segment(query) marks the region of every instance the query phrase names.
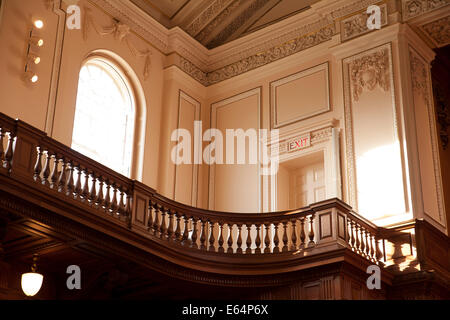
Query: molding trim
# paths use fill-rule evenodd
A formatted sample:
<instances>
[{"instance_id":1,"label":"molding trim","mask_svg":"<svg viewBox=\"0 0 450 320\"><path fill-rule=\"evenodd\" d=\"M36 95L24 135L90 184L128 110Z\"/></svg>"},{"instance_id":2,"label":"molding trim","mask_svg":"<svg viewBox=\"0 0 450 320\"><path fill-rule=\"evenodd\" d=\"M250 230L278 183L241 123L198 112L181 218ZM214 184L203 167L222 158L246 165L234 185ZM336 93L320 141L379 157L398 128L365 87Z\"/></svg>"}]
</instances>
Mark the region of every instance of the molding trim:
<instances>
[{"instance_id":1,"label":"molding trim","mask_svg":"<svg viewBox=\"0 0 450 320\"><path fill-rule=\"evenodd\" d=\"M424 207L422 209L423 213L433 220L437 222L446 229L443 194L442 191L442 186L441 175L437 136L435 118L435 113L433 103L433 98L431 84L430 66L420 54L415 51L411 46L408 46L410 63L412 90L416 92L423 98L427 108L429 132L431 137L432 156L433 162L434 181L435 183L438 209L439 221L427 214ZM420 182L422 189L423 187L422 182Z\"/></svg>"},{"instance_id":2,"label":"molding trim","mask_svg":"<svg viewBox=\"0 0 450 320\"><path fill-rule=\"evenodd\" d=\"M178 107L178 111L177 128L180 129L180 122L181 100L183 99L188 102L192 104L195 108L195 113L194 117L196 121L200 120L201 112L201 103L180 89L179 92ZM197 207L197 203L198 199L197 195L198 189L198 184L199 164L192 164L192 181L191 198L191 202L189 205L193 207ZM177 165L175 165L174 182L174 190L173 199L177 202L176 196L177 174ZM202 157L202 148L199 149L200 155L198 156ZM194 138L196 135L194 132ZM194 154L191 155L194 157Z\"/></svg>"},{"instance_id":3,"label":"molding trim","mask_svg":"<svg viewBox=\"0 0 450 320\"><path fill-rule=\"evenodd\" d=\"M386 44L370 49L342 60L343 67L344 89L344 108L345 120L347 176L349 203L358 212L357 188L356 165L354 142L352 107L353 101L357 101L359 96L366 90L373 90L378 83L385 91L391 90L392 94L392 103L394 123L393 124L397 140L398 138L398 131L396 105L394 89L394 85L391 42ZM368 73L371 77L368 86L361 84L363 73L358 69L365 68Z\"/></svg>"},{"instance_id":4,"label":"molding trim","mask_svg":"<svg viewBox=\"0 0 450 320\"><path fill-rule=\"evenodd\" d=\"M437 47L442 47L450 43L450 15L445 17L429 23L423 25L421 28L426 35L432 40L433 44Z\"/></svg>"},{"instance_id":5,"label":"molding trim","mask_svg":"<svg viewBox=\"0 0 450 320\"><path fill-rule=\"evenodd\" d=\"M218 108L222 107L234 102L247 98L251 96L256 95L258 99L257 112L257 116L258 128L256 128L258 135L258 142L260 142L259 131L261 127L262 102L261 104L262 87L257 87L255 88L224 99L211 104L210 114L211 120L211 128L217 128L217 121L216 112ZM209 165L209 185L208 208L211 210L216 210L215 205L215 164L211 164L213 165ZM260 166L258 165L258 198L257 202L258 208L258 212L261 212L263 207L262 202L262 177L260 173ZM259 143L257 153L259 155L261 150ZM258 155L258 162L259 164L259 157Z\"/></svg>"},{"instance_id":6,"label":"molding trim","mask_svg":"<svg viewBox=\"0 0 450 320\"><path fill-rule=\"evenodd\" d=\"M330 101L330 95L329 72L329 63L327 60L326 62L310 68L303 70L270 83L270 101L271 125L272 129L275 128L279 128L288 125L293 124L297 122L320 114L327 112L331 110ZM325 70L326 81L325 85L326 91L326 95L327 103L325 106L321 106L320 110L318 110L312 113L304 115L288 121L282 122L278 122L277 115L277 95L276 91L278 87L302 78Z\"/></svg>"}]
</instances>

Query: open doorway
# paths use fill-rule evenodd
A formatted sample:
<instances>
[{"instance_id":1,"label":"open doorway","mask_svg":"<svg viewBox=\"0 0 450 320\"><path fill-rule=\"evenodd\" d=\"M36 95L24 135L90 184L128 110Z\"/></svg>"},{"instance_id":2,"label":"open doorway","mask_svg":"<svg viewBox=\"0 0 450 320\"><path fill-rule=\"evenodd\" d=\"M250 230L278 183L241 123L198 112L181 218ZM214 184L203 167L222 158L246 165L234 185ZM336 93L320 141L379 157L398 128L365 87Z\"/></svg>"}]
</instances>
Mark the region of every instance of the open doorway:
<instances>
[{"instance_id":1,"label":"open doorway","mask_svg":"<svg viewBox=\"0 0 450 320\"><path fill-rule=\"evenodd\" d=\"M314 153L295 158L281 163L277 176L277 211L288 210L301 208L313 203L326 199L324 160L324 156L322 150Z\"/></svg>"}]
</instances>

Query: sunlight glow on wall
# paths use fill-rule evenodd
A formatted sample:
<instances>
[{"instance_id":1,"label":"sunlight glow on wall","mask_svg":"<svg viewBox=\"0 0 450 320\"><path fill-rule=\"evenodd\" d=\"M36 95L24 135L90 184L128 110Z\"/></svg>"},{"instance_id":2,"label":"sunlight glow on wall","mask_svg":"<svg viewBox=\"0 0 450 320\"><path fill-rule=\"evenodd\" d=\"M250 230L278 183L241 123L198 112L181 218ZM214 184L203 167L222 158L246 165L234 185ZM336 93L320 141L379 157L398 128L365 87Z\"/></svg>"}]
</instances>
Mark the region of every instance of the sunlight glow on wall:
<instances>
[{"instance_id":1,"label":"sunlight glow on wall","mask_svg":"<svg viewBox=\"0 0 450 320\"><path fill-rule=\"evenodd\" d=\"M358 211L369 219L375 219L405 212L405 198L403 186L402 168L400 160L399 147L399 142L393 144L382 146L369 151L357 159Z\"/></svg>"},{"instance_id":2,"label":"sunlight glow on wall","mask_svg":"<svg viewBox=\"0 0 450 320\"><path fill-rule=\"evenodd\" d=\"M80 72L74 125L72 141L72 148L89 157L126 176L130 175L132 144L134 125L134 99L130 88L125 79L113 65L103 59L90 59L82 68Z\"/></svg>"}]
</instances>

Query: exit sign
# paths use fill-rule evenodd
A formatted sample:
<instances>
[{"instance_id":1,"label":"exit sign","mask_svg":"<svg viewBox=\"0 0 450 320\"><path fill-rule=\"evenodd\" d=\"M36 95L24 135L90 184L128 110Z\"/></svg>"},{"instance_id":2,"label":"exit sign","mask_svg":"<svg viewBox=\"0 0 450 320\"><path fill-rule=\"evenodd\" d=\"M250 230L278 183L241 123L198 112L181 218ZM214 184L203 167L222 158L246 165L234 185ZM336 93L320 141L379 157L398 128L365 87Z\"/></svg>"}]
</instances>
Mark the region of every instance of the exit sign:
<instances>
[{"instance_id":1,"label":"exit sign","mask_svg":"<svg viewBox=\"0 0 450 320\"><path fill-rule=\"evenodd\" d=\"M288 152L294 151L306 148L310 146L311 145L310 134L306 134L295 138L287 142L287 146Z\"/></svg>"}]
</instances>

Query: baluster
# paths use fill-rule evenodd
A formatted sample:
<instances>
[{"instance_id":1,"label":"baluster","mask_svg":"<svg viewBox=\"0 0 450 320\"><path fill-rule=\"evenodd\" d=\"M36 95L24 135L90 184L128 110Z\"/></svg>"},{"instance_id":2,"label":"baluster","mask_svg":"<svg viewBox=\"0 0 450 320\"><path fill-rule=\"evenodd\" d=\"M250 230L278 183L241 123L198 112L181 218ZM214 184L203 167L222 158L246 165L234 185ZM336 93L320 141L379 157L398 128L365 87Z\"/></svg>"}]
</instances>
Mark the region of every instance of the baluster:
<instances>
[{"instance_id":1,"label":"baluster","mask_svg":"<svg viewBox=\"0 0 450 320\"><path fill-rule=\"evenodd\" d=\"M369 232L368 230L365 230L366 246L366 254L370 259L370 239L369 241L370 237Z\"/></svg>"},{"instance_id":2,"label":"baluster","mask_svg":"<svg viewBox=\"0 0 450 320\"><path fill-rule=\"evenodd\" d=\"M130 194L128 194L128 190L125 190L126 201L125 204L125 214L127 218L128 227L131 228L132 216L132 198Z\"/></svg>"},{"instance_id":3,"label":"baluster","mask_svg":"<svg viewBox=\"0 0 450 320\"><path fill-rule=\"evenodd\" d=\"M148 212L147 225L147 229L148 231L152 230L153 226L153 219L154 221L153 214L154 209L153 205L154 205L153 201L150 200L149 203Z\"/></svg>"},{"instance_id":4,"label":"baluster","mask_svg":"<svg viewBox=\"0 0 450 320\"><path fill-rule=\"evenodd\" d=\"M111 185L108 179L106 179L106 187L104 203L104 209L108 214L110 213L111 199Z\"/></svg>"},{"instance_id":5,"label":"baluster","mask_svg":"<svg viewBox=\"0 0 450 320\"><path fill-rule=\"evenodd\" d=\"M117 187L118 187L114 182L111 187L112 187L113 196L111 201L110 206L111 213L114 217L115 214L117 214L118 205L117 204Z\"/></svg>"},{"instance_id":6,"label":"baluster","mask_svg":"<svg viewBox=\"0 0 450 320\"><path fill-rule=\"evenodd\" d=\"M246 249L245 253L247 254L251 254L252 253L251 244L252 246L251 231L251 225L250 223L246 223L247 233L246 245Z\"/></svg>"},{"instance_id":7,"label":"baluster","mask_svg":"<svg viewBox=\"0 0 450 320\"><path fill-rule=\"evenodd\" d=\"M315 244L314 239L315 234L314 233L314 227L313 223L314 219L314 213L312 214L311 215L309 219L310 221L310 225L309 236L309 241L308 246L313 246Z\"/></svg>"},{"instance_id":8,"label":"baluster","mask_svg":"<svg viewBox=\"0 0 450 320\"><path fill-rule=\"evenodd\" d=\"M282 239L283 243L282 252L287 252L289 250L288 245L288 240L287 221L284 221L282 222L283 226L283 235Z\"/></svg>"},{"instance_id":9,"label":"baluster","mask_svg":"<svg viewBox=\"0 0 450 320\"><path fill-rule=\"evenodd\" d=\"M120 186L119 189L120 196L119 200L118 211L120 216L123 217L128 218L126 214L125 205L124 197L125 195L125 190L123 186Z\"/></svg>"},{"instance_id":10,"label":"baluster","mask_svg":"<svg viewBox=\"0 0 450 320\"><path fill-rule=\"evenodd\" d=\"M92 185L89 192L88 198L91 205L94 206L96 203L97 194L96 185L96 177L94 172L92 171L90 174Z\"/></svg>"},{"instance_id":11,"label":"baluster","mask_svg":"<svg viewBox=\"0 0 450 320\"><path fill-rule=\"evenodd\" d=\"M77 171L77 181L75 187L74 192L77 198L80 198L82 192L81 183L81 168L79 165L76 167Z\"/></svg>"},{"instance_id":12,"label":"baluster","mask_svg":"<svg viewBox=\"0 0 450 320\"><path fill-rule=\"evenodd\" d=\"M85 168L83 169L84 181L83 185L82 194L83 202L88 202L89 194L90 196L89 187L89 172L87 168Z\"/></svg>"},{"instance_id":13,"label":"baluster","mask_svg":"<svg viewBox=\"0 0 450 320\"><path fill-rule=\"evenodd\" d=\"M3 167L9 172L11 172L13 156L13 149L14 135L12 131L11 130L8 134L8 140L7 147L5 153L5 159L3 163Z\"/></svg>"},{"instance_id":14,"label":"baluster","mask_svg":"<svg viewBox=\"0 0 450 320\"><path fill-rule=\"evenodd\" d=\"M382 246L382 241L378 235L376 235L375 238L376 259L379 264L384 265L384 264L383 260L384 256L381 250L380 249L381 244Z\"/></svg>"},{"instance_id":15,"label":"baluster","mask_svg":"<svg viewBox=\"0 0 450 320\"><path fill-rule=\"evenodd\" d=\"M40 175L42 171L42 156L43 152L41 147L37 147L37 157L36 162L34 168L34 173L33 177L35 181L41 180L40 177ZM2 141L1 137L0 138L1 148L3 148ZM1 155L2 150L0 148L0 157ZM0 136L1 136L1 132L0 131ZM42 181L43 182L44 182L43 178Z\"/></svg>"},{"instance_id":16,"label":"baluster","mask_svg":"<svg viewBox=\"0 0 450 320\"><path fill-rule=\"evenodd\" d=\"M58 183L58 192L64 192L65 190L66 185L67 181L66 177L67 175L66 169L66 165L64 157L61 157L60 161L61 163L61 170L59 174Z\"/></svg>"},{"instance_id":17,"label":"baluster","mask_svg":"<svg viewBox=\"0 0 450 320\"><path fill-rule=\"evenodd\" d=\"M354 236L353 235L352 221L347 217L348 226L348 230L347 234L348 240L347 240L351 248L353 247Z\"/></svg>"},{"instance_id":18,"label":"baluster","mask_svg":"<svg viewBox=\"0 0 450 320\"><path fill-rule=\"evenodd\" d=\"M56 154L52 154L51 157L51 161L53 164L53 165L49 178L50 184L50 188L55 189L56 189L57 185L58 167L59 162Z\"/></svg>"},{"instance_id":19,"label":"baluster","mask_svg":"<svg viewBox=\"0 0 450 320\"><path fill-rule=\"evenodd\" d=\"M300 220L301 224L300 237L301 244L300 245L301 248L305 248L306 244L305 242L306 238L305 229L305 217L302 217Z\"/></svg>"},{"instance_id":20,"label":"baluster","mask_svg":"<svg viewBox=\"0 0 450 320\"><path fill-rule=\"evenodd\" d=\"M237 248L236 253L240 253L241 254L243 253L242 246L243 241L242 240L242 224L237 224L237 233L238 231L237 238Z\"/></svg>"},{"instance_id":21,"label":"baluster","mask_svg":"<svg viewBox=\"0 0 450 320\"><path fill-rule=\"evenodd\" d=\"M292 249L290 250L297 250L297 244L296 227L296 220L293 220L291 221L292 227L291 239L292 243Z\"/></svg>"},{"instance_id":22,"label":"baluster","mask_svg":"<svg viewBox=\"0 0 450 320\"><path fill-rule=\"evenodd\" d=\"M277 222L275 223L274 224L274 244L273 253L278 253L280 252L279 247L279 238L278 231L279 223Z\"/></svg>"},{"instance_id":23,"label":"baluster","mask_svg":"<svg viewBox=\"0 0 450 320\"><path fill-rule=\"evenodd\" d=\"M355 247L357 252L360 252L360 244L359 229L359 225L354 222L355 230Z\"/></svg>"},{"instance_id":24,"label":"baluster","mask_svg":"<svg viewBox=\"0 0 450 320\"><path fill-rule=\"evenodd\" d=\"M161 206L156 203L154 203L155 215L155 219L153 225L153 227L154 235L157 236L160 229L159 222L159 215L161 207Z\"/></svg>"},{"instance_id":25,"label":"baluster","mask_svg":"<svg viewBox=\"0 0 450 320\"><path fill-rule=\"evenodd\" d=\"M229 231L227 245L228 245L227 252L228 253L233 253L233 249L232 247L233 243L232 230L233 224L228 224Z\"/></svg>"},{"instance_id":26,"label":"baluster","mask_svg":"<svg viewBox=\"0 0 450 320\"><path fill-rule=\"evenodd\" d=\"M73 197L74 183L73 175L74 171L73 162L71 161L68 162L68 167L67 172L68 170L68 176L66 184L66 195L69 196Z\"/></svg>"},{"instance_id":27,"label":"baluster","mask_svg":"<svg viewBox=\"0 0 450 320\"><path fill-rule=\"evenodd\" d=\"M267 224L264 224L265 229L264 246L265 244L264 253L269 253L271 252L270 247L269 227L269 224L265 223Z\"/></svg>"},{"instance_id":28,"label":"baluster","mask_svg":"<svg viewBox=\"0 0 450 320\"><path fill-rule=\"evenodd\" d=\"M161 219L160 232L160 238L165 238L166 236L167 229L166 224L166 220L165 215L166 217L166 211L167 209L162 207L160 210L161 215Z\"/></svg>"},{"instance_id":29,"label":"baluster","mask_svg":"<svg viewBox=\"0 0 450 320\"><path fill-rule=\"evenodd\" d=\"M220 235L218 239L218 246L219 244L218 251L219 253L223 253L224 252L224 248L223 246L224 242L223 231L223 222L221 221L219 221L219 227Z\"/></svg>"},{"instance_id":30,"label":"baluster","mask_svg":"<svg viewBox=\"0 0 450 320\"><path fill-rule=\"evenodd\" d=\"M255 250L255 254L261 254L261 244L260 229L260 225L258 224L256 224L256 235L255 244L256 246Z\"/></svg>"},{"instance_id":31,"label":"baluster","mask_svg":"<svg viewBox=\"0 0 450 320\"><path fill-rule=\"evenodd\" d=\"M191 247L196 248L198 248L197 243L197 218L194 218L192 219L193 223L193 232L191 238L192 242L191 243Z\"/></svg>"},{"instance_id":32,"label":"baluster","mask_svg":"<svg viewBox=\"0 0 450 320\"><path fill-rule=\"evenodd\" d=\"M370 237L370 256L372 260L376 262L375 249L374 244L375 246L375 236L371 234Z\"/></svg>"},{"instance_id":33,"label":"baluster","mask_svg":"<svg viewBox=\"0 0 450 320\"><path fill-rule=\"evenodd\" d=\"M180 223L181 216L176 212L175 211L176 223L176 227L174 235L175 236L175 240L181 241L181 221Z\"/></svg>"},{"instance_id":34,"label":"baluster","mask_svg":"<svg viewBox=\"0 0 450 320\"><path fill-rule=\"evenodd\" d=\"M167 211L169 223L167 230L167 236L169 240L171 239L174 233L173 228L173 217L175 213L174 211L170 210Z\"/></svg>"},{"instance_id":35,"label":"baluster","mask_svg":"<svg viewBox=\"0 0 450 320\"><path fill-rule=\"evenodd\" d=\"M184 223L184 229L182 237L181 242L183 245L187 243L189 239L189 231L188 227L189 223L189 216L188 218L185 214L183 217Z\"/></svg>"},{"instance_id":36,"label":"baluster","mask_svg":"<svg viewBox=\"0 0 450 320\"><path fill-rule=\"evenodd\" d=\"M361 253L363 256L366 252L365 251L366 246L365 245L365 231L361 225L360 231L361 237L361 241L360 239L361 244L360 249L361 249Z\"/></svg>"},{"instance_id":37,"label":"baluster","mask_svg":"<svg viewBox=\"0 0 450 320\"><path fill-rule=\"evenodd\" d=\"M212 221L208 221L209 225L209 251L211 251L215 252L215 246L214 229L214 223Z\"/></svg>"},{"instance_id":38,"label":"baluster","mask_svg":"<svg viewBox=\"0 0 450 320\"><path fill-rule=\"evenodd\" d=\"M201 227L200 244L200 249L205 250L207 249L207 240L206 235L207 237L206 227L207 227L206 223L206 219L202 218L204 219L201 219Z\"/></svg>"},{"instance_id":39,"label":"baluster","mask_svg":"<svg viewBox=\"0 0 450 320\"><path fill-rule=\"evenodd\" d=\"M99 181L99 188L98 192L97 201L99 208L103 208L104 202L104 180L102 176L99 176L97 180Z\"/></svg>"}]
</instances>

